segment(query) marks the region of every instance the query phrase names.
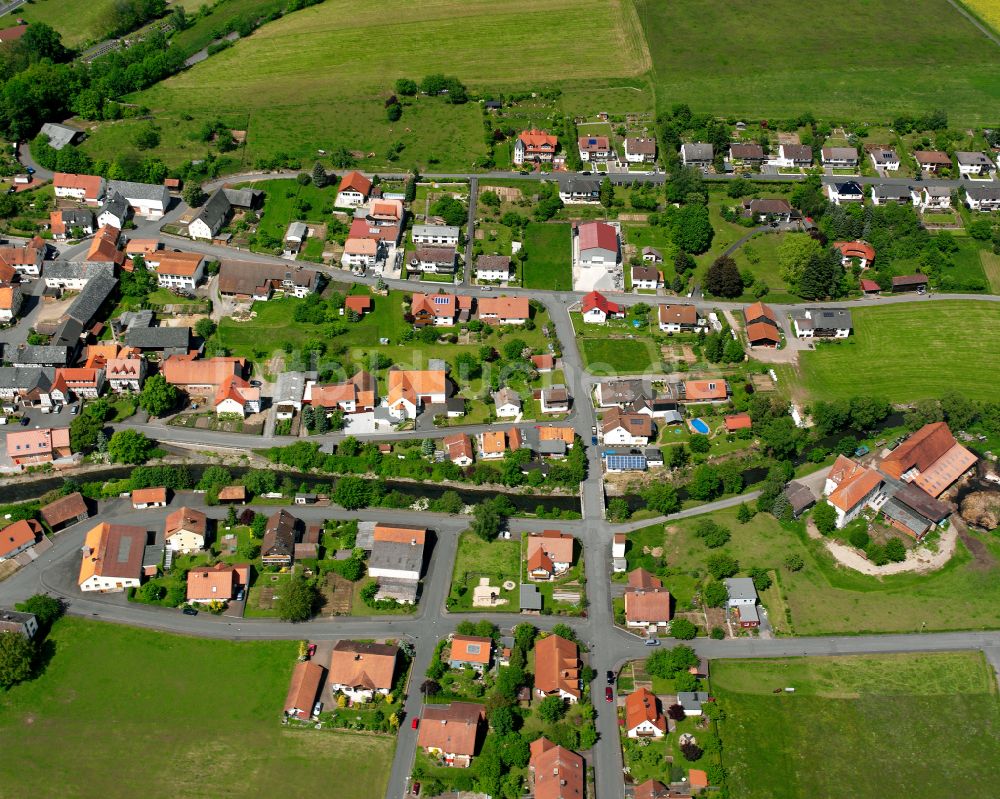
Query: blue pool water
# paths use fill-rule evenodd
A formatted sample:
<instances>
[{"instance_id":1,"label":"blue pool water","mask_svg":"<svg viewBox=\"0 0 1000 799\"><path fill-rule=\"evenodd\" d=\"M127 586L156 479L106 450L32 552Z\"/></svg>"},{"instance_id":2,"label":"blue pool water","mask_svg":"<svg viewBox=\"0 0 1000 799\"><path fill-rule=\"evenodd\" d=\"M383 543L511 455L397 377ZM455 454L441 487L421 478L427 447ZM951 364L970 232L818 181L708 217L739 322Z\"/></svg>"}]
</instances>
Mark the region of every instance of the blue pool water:
<instances>
[{"instance_id":1,"label":"blue pool water","mask_svg":"<svg viewBox=\"0 0 1000 799\"><path fill-rule=\"evenodd\" d=\"M700 418L695 418L690 421L691 426L696 432L707 435L710 431L710 429L706 422Z\"/></svg>"}]
</instances>

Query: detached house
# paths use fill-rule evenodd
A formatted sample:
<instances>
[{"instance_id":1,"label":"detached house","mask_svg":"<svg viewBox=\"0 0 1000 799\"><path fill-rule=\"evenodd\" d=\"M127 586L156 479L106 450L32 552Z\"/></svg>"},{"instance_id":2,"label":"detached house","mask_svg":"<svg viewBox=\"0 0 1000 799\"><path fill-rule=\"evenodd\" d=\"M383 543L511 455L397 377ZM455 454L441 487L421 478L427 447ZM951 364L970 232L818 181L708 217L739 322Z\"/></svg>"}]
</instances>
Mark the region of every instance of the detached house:
<instances>
[{"instance_id":1,"label":"detached house","mask_svg":"<svg viewBox=\"0 0 1000 799\"><path fill-rule=\"evenodd\" d=\"M457 260L457 250L452 247L428 247L417 247L409 263L409 269L434 274L450 274L455 272Z\"/></svg>"},{"instance_id":2,"label":"detached house","mask_svg":"<svg viewBox=\"0 0 1000 799\"><path fill-rule=\"evenodd\" d=\"M816 338L847 338L852 330L852 319L850 310L838 309L806 308L801 316L792 317L792 320L796 335L799 339Z\"/></svg>"},{"instance_id":3,"label":"detached house","mask_svg":"<svg viewBox=\"0 0 1000 799\"><path fill-rule=\"evenodd\" d=\"M537 129L531 129L520 134L514 144L512 161L516 165L520 165L526 162L543 163L551 163L558 148L558 137Z\"/></svg>"},{"instance_id":4,"label":"detached house","mask_svg":"<svg viewBox=\"0 0 1000 799\"><path fill-rule=\"evenodd\" d=\"M412 226L412 239L415 244L421 244L453 247L457 247L459 243L460 229L456 226L423 224Z\"/></svg>"},{"instance_id":5,"label":"detached house","mask_svg":"<svg viewBox=\"0 0 1000 799\"><path fill-rule=\"evenodd\" d=\"M990 212L1000 209L1000 187L986 186L965 186L964 188L966 205L972 210L986 212Z\"/></svg>"},{"instance_id":6,"label":"detached house","mask_svg":"<svg viewBox=\"0 0 1000 799\"><path fill-rule=\"evenodd\" d=\"M840 205L844 203L861 203L864 199L864 194L861 185L854 181L847 181L845 182L827 184L826 188L828 197L831 202L836 205Z\"/></svg>"},{"instance_id":7,"label":"detached house","mask_svg":"<svg viewBox=\"0 0 1000 799\"><path fill-rule=\"evenodd\" d=\"M762 146L758 144L746 143L735 143L730 145L729 152L729 159L733 164L754 165L760 165L765 160L766 156L765 152Z\"/></svg>"},{"instance_id":8,"label":"detached house","mask_svg":"<svg viewBox=\"0 0 1000 799\"><path fill-rule=\"evenodd\" d=\"M581 308L583 322L590 324L605 324L609 317L620 317L624 316L623 308L616 303L610 301L603 295L596 291L591 291L582 299Z\"/></svg>"},{"instance_id":9,"label":"detached house","mask_svg":"<svg viewBox=\"0 0 1000 799\"><path fill-rule=\"evenodd\" d=\"M773 161L775 166L788 168L801 167L809 168L812 164L813 158L813 152L810 146L798 144L781 144L778 148L778 155Z\"/></svg>"},{"instance_id":10,"label":"detached house","mask_svg":"<svg viewBox=\"0 0 1000 799\"><path fill-rule=\"evenodd\" d=\"M952 161L946 152L940 151L915 151L913 154L915 160L923 173L935 174L942 169L950 169L952 166Z\"/></svg>"},{"instance_id":11,"label":"detached house","mask_svg":"<svg viewBox=\"0 0 1000 799\"><path fill-rule=\"evenodd\" d=\"M607 136L580 136L578 139L578 145L579 155L582 161L587 162L606 162L611 158L613 152Z\"/></svg>"},{"instance_id":12,"label":"detached house","mask_svg":"<svg viewBox=\"0 0 1000 799\"><path fill-rule=\"evenodd\" d=\"M32 547L44 537L44 531L40 524L34 519L22 519L16 521L0 530L0 562L11 559Z\"/></svg>"},{"instance_id":13,"label":"detached house","mask_svg":"<svg viewBox=\"0 0 1000 799\"><path fill-rule=\"evenodd\" d=\"M324 411L340 410L347 414L372 411L375 406L377 393L375 380L371 374L362 370L358 372L347 382L320 386L311 380L306 383L303 399L304 402Z\"/></svg>"},{"instance_id":14,"label":"detached house","mask_svg":"<svg viewBox=\"0 0 1000 799\"><path fill-rule=\"evenodd\" d=\"M624 143L625 160L629 163L651 163L655 162L657 150L656 140L652 138L648 138L626 137Z\"/></svg>"},{"instance_id":15,"label":"detached house","mask_svg":"<svg viewBox=\"0 0 1000 799\"><path fill-rule=\"evenodd\" d=\"M721 378L716 380L698 380L686 381L681 384L682 399L686 402L719 403L725 402L729 395L729 387L727 382Z\"/></svg>"},{"instance_id":16,"label":"detached house","mask_svg":"<svg viewBox=\"0 0 1000 799\"><path fill-rule=\"evenodd\" d=\"M533 580L551 580L567 572L573 563L574 547L575 540L572 535L553 530L547 530L540 533L532 533L528 534L526 555L528 576Z\"/></svg>"},{"instance_id":17,"label":"detached house","mask_svg":"<svg viewBox=\"0 0 1000 799\"><path fill-rule=\"evenodd\" d=\"M105 182L103 178L98 176L61 173L56 172L53 178L54 196L59 199L71 199L93 206L99 205L105 194Z\"/></svg>"},{"instance_id":18,"label":"detached house","mask_svg":"<svg viewBox=\"0 0 1000 799\"><path fill-rule=\"evenodd\" d=\"M144 555L148 537L145 529L140 527L101 523L88 532L85 540L78 582L80 590L86 592L95 591L104 593L121 592L129 588L137 588L141 583Z\"/></svg>"},{"instance_id":19,"label":"detached house","mask_svg":"<svg viewBox=\"0 0 1000 799\"><path fill-rule=\"evenodd\" d=\"M639 568L629 573L627 587L624 594L626 626L631 628L648 629L667 625L672 617L671 596L667 590L663 588L662 581L644 569Z\"/></svg>"},{"instance_id":20,"label":"detached house","mask_svg":"<svg viewBox=\"0 0 1000 799\"><path fill-rule=\"evenodd\" d=\"M841 261L843 266L850 267L852 260L857 260L862 270L870 268L875 260L876 253L874 248L866 242L859 240L853 241L835 241L832 246L841 253Z\"/></svg>"},{"instance_id":21,"label":"detached house","mask_svg":"<svg viewBox=\"0 0 1000 799\"><path fill-rule=\"evenodd\" d=\"M914 187L911 192L911 199L914 206L921 212L929 211L934 212L948 210L951 206L951 192L947 187L933 186L924 186L920 188Z\"/></svg>"},{"instance_id":22,"label":"detached house","mask_svg":"<svg viewBox=\"0 0 1000 799\"><path fill-rule=\"evenodd\" d=\"M669 305L660 305L658 309L659 330L670 334L684 332L696 332L704 326L704 320L699 319L696 307L692 305Z\"/></svg>"},{"instance_id":23,"label":"detached house","mask_svg":"<svg viewBox=\"0 0 1000 799\"><path fill-rule=\"evenodd\" d=\"M112 180L108 184L108 193L117 193L124 197L133 212L150 220L158 220L163 216L170 204L170 197L167 188L161 185Z\"/></svg>"},{"instance_id":24,"label":"detached house","mask_svg":"<svg viewBox=\"0 0 1000 799\"><path fill-rule=\"evenodd\" d=\"M878 471L864 467L840 454L828 473L823 493L827 496L827 502L836 510L836 526L839 530L855 519L862 510L870 503L876 511L885 500L886 496L883 491L884 481Z\"/></svg>"},{"instance_id":25,"label":"detached house","mask_svg":"<svg viewBox=\"0 0 1000 799\"><path fill-rule=\"evenodd\" d=\"M825 167L836 168L856 168L859 164L858 152L856 148L850 147L825 147L821 149L822 165Z\"/></svg>"},{"instance_id":26,"label":"detached house","mask_svg":"<svg viewBox=\"0 0 1000 799\"><path fill-rule=\"evenodd\" d=\"M712 165L714 158L714 150L712 144L704 143L683 143L681 147L681 158L684 165L699 167L704 169Z\"/></svg>"},{"instance_id":27,"label":"detached house","mask_svg":"<svg viewBox=\"0 0 1000 799\"><path fill-rule=\"evenodd\" d=\"M956 151L955 156L959 169L960 175L964 176L983 175L987 176L991 173L996 170L996 165L989 156L981 152L976 152Z\"/></svg>"},{"instance_id":28,"label":"detached house","mask_svg":"<svg viewBox=\"0 0 1000 799\"><path fill-rule=\"evenodd\" d=\"M460 303L460 298L454 295L442 293L432 294L414 293L412 296L410 312L413 318L413 323L418 327L422 327L432 324L438 326L454 326L458 315ZM471 297L463 297L466 313L466 318L471 307Z\"/></svg>"},{"instance_id":29,"label":"detached house","mask_svg":"<svg viewBox=\"0 0 1000 799\"><path fill-rule=\"evenodd\" d=\"M292 565L297 534L298 520L287 511L282 509L271 515L268 520L261 547L262 564L288 567Z\"/></svg>"},{"instance_id":30,"label":"detached house","mask_svg":"<svg viewBox=\"0 0 1000 799\"><path fill-rule=\"evenodd\" d=\"M555 384L548 388L542 389L539 396L540 404L540 412L547 414L569 413L571 399L568 390L564 384Z\"/></svg>"},{"instance_id":31,"label":"detached house","mask_svg":"<svg viewBox=\"0 0 1000 799\"><path fill-rule=\"evenodd\" d=\"M886 184L873 185L870 190L870 195L874 205L879 205L896 204L903 205L910 204L911 200L910 190L908 186L901 186Z\"/></svg>"},{"instance_id":32,"label":"detached house","mask_svg":"<svg viewBox=\"0 0 1000 799\"><path fill-rule=\"evenodd\" d=\"M535 799L583 799L586 776L585 762L579 754L556 744L543 737L531 742L530 749L529 771Z\"/></svg>"},{"instance_id":33,"label":"detached house","mask_svg":"<svg viewBox=\"0 0 1000 799\"><path fill-rule=\"evenodd\" d=\"M746 330L748 341L751 347L777 347L780 342L780 330L777 318L773 310L768 305L758 302L744 309L744 316L746 324Z\"/></svg>"},{"instance_id":34,"label":"detached house","mask_svg":"<svg viewBox=\"0 0 1000 799\"><path fill-rule=\"evenodd\" d=\"M478 302L478 318L485 323L493 325L524 325L530 317L530 303L528 297L505 297L489 298L483 297Z\"/></svg>"},{"instance_id":35,"label":"detached house","mask_svg":"<svg viewBox=\"0 0 1000 799\"><path fill-rule=\"evenodd\" d=\"M522 408L522 400L518 393L512 389L505 387L493 394L496 414L498 418L513 418L520 415Z\"/></svg>"},{"instance_id":36,"label":"detached house","mask_svg":"<svg viewBox=\"0 0 1000 799\"><path fill-rule=\"evenodd\" d=\"M46 428L11 432L6 435L6 446L7 454L15 466L24 467L40 465L53 462L54 460L68 457L72 454L69 428Z\"/></svg>"},{"instance_id":37,"label":"detached house","mask_svg":"<svg viewBox=\"0 0 1000 799\"><path fill-rule=\"evenodd\" d=\"M758 628L760 623L757 607L758 597L752 578L743 578L728 578L723 581L727 591L727 611L736 618L741 628Z\"/></svg>"},{"instance_id":38,"label":"detached house","mask_svg":"<svg viewBox=\"0 0 1000 799\"><path fill-rule=\"evenodd\" d=\"M213 406L217 415L228 414L233 414L243 418L250 414L259 413L261 409L260 398L260 389L251 385L241 377L234 375L224 381L219 387L215 396Z\"/></svg>"},{"instance_id":39,"label":"detached house","mask_svg":"<svg viewBox=\"0 0 1000 799\"><path fill-rule=\"evenodd\" d=\"M448 705L423 705L416 744L430 754L442 758L447 767L468 768L478 750L486 728L486 718L485 709L482 705L463 702L453 702Z\"/></svg>"},{"instance_id":40,"label":"detached house","mask_svg":"<svg viewBox=\"0 0 1000 799\"><path fill-rule=\"evenodd\" d=\"M448 660L450 668L459 669L469 666L481 673L490 667L493 640L487 637L471 636L456 634L451 638Z\"/></svg>"},{"instance_id":41,"label":"detached house","mask_svg":"<svg viewBox=\"0 0 1000 799\"><path fill-rule=\"evenodd\" d=\"M625 708L625 730L628 738L662 738L667 733L667 722L662 712L658 698L645 687L641 687L626 697Z\"/></svg>"},{"instance_id":42,"label":"detached house","mask_svg":"<svg viewBox=\"0 0 1000 799\"><path fill-rule=\"evenodd\" d=\"M157 275L157 282L160 287L176 290L181 289L193 292L204 276L204 256L197 253L165 253L160 256L158 265L155 270Z\"/></svg>"},{"instance_id":43,"label":"detached house","mask_svg":"<svg viewBox=\"0 0 1000 799\"><path fill-rule=\"evenodd\" d=\"M224 225L232 210L232 206L223 188L219 188L211 194L188 225L188 235L194 239L213 240Z\"/></svg>"},{"instance_id":44,"label":"detached house","mask_svg":"<svg viewBox=\"0 0 1000 799\"><path fill-rule=\"evenodd\" d=\"M600 202L600 180L587 176L578 176L574 175L559 182L559 196L564 204L595 204Z\"/></svg>"},{"instance_id":45,"label":"detached house","mask_svg":"<svg viewBox=\"0 0 1000 799\"><path fill-rule=\"evenodd\" d=\"M184 554L199 551L205 548L207 536L208 522L207 516L202 512L185 506L178 509L167 516L165 523L165 541L167 548L179 553Z\"/></svg>"},{"instance_id":46,"label":"detached house","mask_svg":"<svg viewBox=\"0 0 1000 799\"><path fill-rule=\"evenodd\" d=\"M459 433L443 438L442 444L446 457L453 463L461 467L466 467L471 465L474 461L474 454L471 441L467 434Z\"/></svg>"},{"instance_id":47,"label":"detached house","mask_svg":"<svg viewBox=\"0 0 1000 799\"><path fill-rule=\"evenodd\" d=\"M399 419L414 419L423 408L431 404L440 404L446 401L448 393L448 383L445 370L391 370L388 374L388 393L386 401L390 414Z\"/></svg>"},{"instance_id":48,"label":"detached house","mask_svg":"<svg viewBox=\"0 0 1000 799\"><path fill-rule=\"evenodd\" d=\"M539 640L535 645L535 692L539 697L558 696L571 703L576 703L582 696L580 680L580 662L577 644L554 634Z\"/></svg>"},{"instance_id":49,"label":"detached house","mask_svg":"<svg viewBox=\"0 0 1000 799\"><path fill-rule=\"evenodd\" d=\"M336 207L357 207L363 205L367 200L372 188L372 181L357 171L352 171L344 175L339 186L335 202Z\"/></svg>"},{"instance_id":50,"label":"detached house","mask_svg":"<svg viewBox=\"0 0 1000 799\"><path fill-rule=\"evenodd\" d=\"M632 287L633 291L656 291L661 283L661 275L658 269L644 266L632 266L631 273ZM646 256L644 251L642 259L646 260Z\"/></svg>"},{"instance_id":51,"label":"detached house","mask_svg":"<svg viewBox=\"0 0 1000 799\"><path fill-rule=\"evenodd\" d=\"M392 691L399 649L393 645L342 640L333 646L327 682L332 694L342 693L354 702L369 702L377 695L386 696Z\"/></svg>"},{"instance_id":52,"label":"detached house","mask_svg":"<svg viewBox=\"0 0 1000 799\"><path fill-rule=\"evenodd\" d=\"M250 572L250 564L236 564L218 563L212 566L192 568L187 575L187 601L191 603L229 602L241 588L245 590L249 584Z\"/></svg>"},{"instance_id":53,"label":"detached house","mask_svg":"<svg viewBox=\"0 0 1000 799\"><path fill-rule=\"evenodd\" d=\"M510 256L494 255L479 255L475 261L476 279L481 282L506 282L514 278L511 266L511 260Z\"/></svg>"},{"instance_id":54,"label":"detached house","mask_svg":"<svg viewBox=\"0 0 1000 799\"><path fill-rule=\"evenodd\" d=\"M868 150L869 156L874 166L877 170L898 171L900 167L900 160L896 151L890 148L880 147L876 146Z\"/></svg>"},{"instance_id":55,"label":"detached house","mask_svg":"<svg viewBox=\"0 0 1000 799\"><path fill-rule=\"evenodd\" d=\"M655 434L655 428L651 415L626 413L615 407L607 410L601 422L601 426L603 441L606 445L623 446L646 446Z\"/></svg>"}]
</instances>

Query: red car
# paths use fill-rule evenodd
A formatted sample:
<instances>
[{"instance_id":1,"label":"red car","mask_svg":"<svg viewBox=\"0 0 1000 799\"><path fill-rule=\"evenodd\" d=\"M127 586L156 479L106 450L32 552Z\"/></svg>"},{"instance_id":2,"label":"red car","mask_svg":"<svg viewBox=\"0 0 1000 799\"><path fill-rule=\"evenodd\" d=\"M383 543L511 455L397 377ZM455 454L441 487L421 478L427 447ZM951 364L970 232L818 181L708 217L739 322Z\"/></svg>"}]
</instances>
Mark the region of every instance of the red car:
<instances>
[{"instance_id":1,"label":"red car","mask_svg":"<svg viewBox=\"0 0 1000 799\"><path fill-rule=\"evenodd\" d=\"M317 644L314 643L309 645L307 652L308 652L308 657L310 658L314 656L317 650Z\"/></svg>"},{"instance_id":2,"label":"red car","mask_svg":"<svg viewBox=\"0 0 1000 799\"><path fill-rule=\"evenodd\" d=\"M419 718L415 716L412 720L411 724L411 728L415 730L418 729L419 722Z\"/></svg>"},{"instance_id":3,"label":"red car","mask_svg":"<svg viewBox=\"0 0 1000 799\"><path fill-rule=\"evenodd\" d=\"M607 702L613 702L613 692L612 687L608 686L605 691L605 697Z\"/></svg>"}]
</instances>

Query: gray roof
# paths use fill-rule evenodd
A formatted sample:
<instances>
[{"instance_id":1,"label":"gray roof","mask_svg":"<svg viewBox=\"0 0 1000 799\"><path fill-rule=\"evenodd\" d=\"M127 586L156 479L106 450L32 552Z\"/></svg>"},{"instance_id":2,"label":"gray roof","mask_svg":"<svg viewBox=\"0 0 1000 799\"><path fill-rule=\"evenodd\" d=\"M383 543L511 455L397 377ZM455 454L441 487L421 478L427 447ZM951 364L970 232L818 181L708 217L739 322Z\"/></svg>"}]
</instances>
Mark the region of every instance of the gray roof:
<instances>
[{"instance_id":1,"label":"gray roof","mask_svg":"<svg viewBox=\"0 0 1000 799\"><path fill-rule=\"evenodd\" d=\"M50 387L54 376L54 368L48 367L0 367L0 389L15 389L21 391L29 391L39 387L46 390Z\"/></svg>"},{"instance_id":2,"label":"gray roof","mask_svg":"<svg viewBox=\"0 0 1000 799\"><path fill-rule=\"evenodd\" d=\"M988 186L964 186L967 197L980 201L987 200L1000 200L1000 187Z\"/></svg>"},{"instance_id":3,"label":"gray roof","mask_svg":"<svg viewBox=\"0 0 1000 799\"><path fill-rule=\"evenodd\" d=\"M418 581L399 578L378 578L379 589L376 595L376 599L394 599L398 602L407 603L416 603L419 585Z\"/></svg>"},{"instance_id":4,"label":"gray roof","mask_svg":"<svg viewBox=\"0 0 1000 799\"><path fill-rule=\"evenodd\" d=\"M852 316L850 311L845 309L810 309L809 311L814 327L822 329L852 329Z\"/></svg>"},{"instance_id":5,"label":"gray roof","mask_svg":"<svg viewBox=\"0 0 1000 799\"><path fill-rule=\"evenodd\" d=\"M145 350L164 350L171 349L187 352L189 348L191 329L187 327L137 327L130 327L126 333L126 344L131 347L135 347Z\"/></svg>"},{"instance_id":6,"label":"gray roof","mask_svg":"<svg viewBox=\"0 0 1000 799\"><path fill-rule=\"evenodd\" d=\"M571 177L559 183L559 190L563 193L573 195L598 195L600 187L600 182L597 178L585 177Z\"/></svg>"},{"instance_id":7,"label":"gray roof","mask_svg":"<svg viewBox=\"0 0 1000 799\"><path fill-rule=\"evenodd\" d=\"M144 568L162 565L164 557L165 549L164 544L153 544L144 546L143 553L142 564Z\"/></svg>"},{"instance_id":8,"label":"gray roof","mask_svg":"<svg viewBox=\"0 0 1000 799\"><path fill-rule=\"evenodd\" d=\"M129 200L137 199L158 201L162 202L164 209L169 203L169 190L162 185L125 181L109 180L108 185L110 190L117 191Z\"/></svg>"},{"instance_id":9,"label":"gray roof","mask_svg":"<svg viewBox=\"0 0 1000 799\"><path fill-rule=\"evenodd\" d=\"M509 256L499 255L479 255L476 260L476 267L477 271L510 271L511 259Z\"/></svg>"},{"instance_id":10,"label":"gray roof","mask_svg":"<svg viewBox=\"0 0 1000 799\"><path fill-rule=\"evenodd\" d=\"M519 592L519 605L521 610L536 610L540 611L542 608L542 597L537 586L529 584L521 584Z\"/></svg>"},{"instance_id":11,"label":"gray roof","mask_svg":"<svg viewBox=\"0 0 1000 799\"><path fill-rule=\"evenodd\" d=\"M423 225L414 225L412 231L414 237L421 236L440 236L458 238L460 230L458 226L438 225Z\"/></svg>"},{"instance_id":12,"label":"gray roof","mask_svg":"<svg viewBox=\"0 0 1000 799\"><path fill-rule=\"evenodd\" d=\"M946 186L923 185L922 191L926 192L929 197L949 197L951 194L951 189Z\"/></svg>"},{"instance_id":13,"label":"gray roof","mask_svg":"<svg viewBox=\"0 0 1000 799\"><path fill-rule=\"evenodd\" d=\"M552 440L540 440L532 448L542 455L561 455L565 454L567 448L564 440L560 439Z\"/></svg>"},{"instance_id":14,"label":"gray roof","mask_svg":"<svg viewBox=\"0 0 1000 799\"><path fill-rule=\"evenodd\" d=\"M955 151L955 157L960 165L975 166L977 165L995 167L994 163L988 156L981 152L959 151Z\"/></svg>"},{"instance_id":15,"label":"gray roof","mask_svg":"<svg viewBox=\"0 0 1000 799\"><path fill-rule=\"evenodd\" d=\"M75 138L82 135L82 131L70 127L59 123L44 123L40 132L48 136L50 146L56 150L60 150L68 144L72 144Z\"/></svg>"},{"instance_id":16,"label":"gray roof","mask_svg":"<svg viewBox=\"0 0 1000 799\"><path fill-rule=\"evenodd\" d=\"M191 221L202 220L214 234L220 229L231 210L231 204L223 189L217 189L207 200Z\"/></svg>"},{"instance_id":17,"label":"gray roof","mask_svg":"<svg viewBox=\"0 0 1000 799\"><path fill-rule=\"evenodd\" d=\"M508 387L504 387L493 394L493 398L497 406L508 404L513 404L520 407L522 403L520 395L514 390Z\"/></svg>"},{"instance_id":18,"label":"gray roof","mask_svg":"<svg viewBox=\"0 0 1000 799\"><path fill-rule=\"evenodd\" d=\"M662 452L659 448L651 447L643 450L643 453L647 460L647 462L663 462L663 457Z\"/></svg>"},{"instance_id":19,"label":"gray roof","mask_svg":"<svg viewBox=\"0 0 1000 799\"><path fill-rule=\"evenodd\" d=\"M364 550L369 553L372 548L374 540L374 530L377 522L369 521L359 521L355 544L356 547Z\"/></svg>"},{"instance_id":20,"label":"gray roof","mask_svg":"<svg viewBox=\"0 0 1000 799\"><path fill-rule=\"evenodd\" d=\"M857 160L858 154L856 148L850 147L824 147L822 150L822 156L824 160Z\"/></svg>"},{"instance_id":21,"label":"gray roof","mask_svg":"<svg viewBox=\"0 0 1000 799\"><path fill-rule=\"evenodd\" d=\"M679 423L683 422L683 416L678 410L668 410L663 413L662 421L666 423Z\"/></svg>"},{"instance_id":22,"label":"gray roof","mask_svg":"<svg viewBox=\"0 0 1000 799\"><path fill-rule=\"evenodd\" d=\"M368 563L369 569L376 568L420 572L422 568L424 551L424 545L419 543L415 544L388 542L384 541L373 541L371 553Z\"/></svg>"},{"instance_id":23,"label":"gray roof","mask_svg":"<svg viewBox=\"0 0 1000 799\"><path fill-rule=\"evenodd\" d=\"M263 190L246 188L242 189L225 188L221 190L225 195L226 198L232 206L242 208L253 208L258 204L265 194Z\"/></svg>"},{"instance_id":24,"label":"gray roof","mask_svg":"<svg viewBox=\"0 0 1000 799\"><path fill-rule=\"evenodd\" d=\"M94 318L103 304L113 292L119 280L109 273L97 273L90 279L73 302L67 312L67 316L76 320L86 327Z\"/></svg>"},{"instance_id":25,"label":"gray roof","mask_svg":"<svg viewBox=\"0 0 1000 799\"><path fill-rule=\"evenodd\" d=\"M84 329L84 324L74 318L66 318L56 329L50 343L57 346L63 346L74 348L79 345Z\"/></svg>"},{"instance_id":26,"label":"gray roof","mask_svg":"<svg viewBox=\"0 0 1000 799\"><path fill-rule=\"evenodd\" d=\"M895 502L902 504L915 513L931 522L938 523L951 515L952 509L949 505L931 496L926 492L912 483L904 483L894 480L887 480L888 484L887 491Z\"/></svg>"},{"instance_id":27,"label":"gray roof","mask_svg":"<svg viewBox=\"0 0 1000 799\"><path fill-rule=\"evenodd\" d=\"M295 239L301 241L305 239L309 230L304 222L297 221L290 223L290 224L286 232L285 237L286 240Z\"/></svg>"},{"instance_id":28,"label":"gray roof","mask_svg":"<svg viewBox=\"0 0 1000 799\"><path fill-rule=\"evenodd\" d=\"M881 509L884 515L889 519L900 522L915 533L918 537L923 535L932 525L929 521L913 511L905 505L893 498L885 502Z\"/></svg>"},{"instance_id":29,"label":"gray roof","mask_svg":"<svg viewBox=\"0 0 1000 799\"><path fill-rule=\"evenodd\" d=\"M683 157L687 160L712 160L714 156L713 144L696 142L697 143L686 143L682 144L681 150Z\"/></svg>"},{"instance_id":30,"label":"gray roof","mask_svg":"<svg viewBox=\"0 0 1000 799\"><path fill-rule=\"evenodd\" d=\"M897 162L899 159L897 153L892 148L879 148L871 150L870 154L876 163L880 163Z\"/></svg>"},{"instance_id":31,"label":"gray roof","mask_svg":"<svg viewBox=\"0 0 1000 799\"><path fill-rule=\"evenodd\" d=\"M94 215L91 210L82 208L68 208L61 211L62 220L65 225L71 227L73 226L86 227L94 224Z\"/></svg>"},{"instance_id":32,"label":"gray roof","mask_svg":"<svg viewBox=\"0 0 1000 799\"><path fill-rule=\"evenodd\" d=\"M115 266L114 262L89 262L58 260L47 262L43 266L43 278L68 279L91 278L98 274L113 275Z\"/></svg>"},{"instance_id":33,"label":"gray roof","mask_svg":"<svg viewBox=\"0 0 1000 799\"><path fill-rule=\"evenodd\" d=\"M69 356L69 348L65 346L47 345L31 345L25 344L18 348L11 359L13 363L19 364L43 366L65 366Z\"/></svg>"},{"instance_id":34,"label":"gray roof","mask_svg":"<svg viewBox=\"0 0 1000 799\"><path fill-rule=\"evenodd\" d=\"M105 201L98 211L98 216L107 212L111 213L116 217L124 220L127 215L130 205L124 196L118 192L109 190L106 195Z\"/></svg>"},{"instance_id":35,"label":"gray roof","mask_svg":"<svg viewBox=\"0 0 1000 799\"><path fill-rule=\"evenodd\" d=\"M903 186L887 184L880 184L872 187L873 196L882 199L909 200L910 196L910 190L909 186Z\"/></svg>"},{"instance_id":36,"label":"gray roof","mask_svg":"<svg viewBox=\"0 0 1000 799\"><path fill-rule=\"evenodd\" d=\"M650 393L646 389L642 380L623 380L609 380L601 383L601 398L605 403L610 402L621 404L631 402L642 397L648 397Z\"/></svg>"},{"instance_id":37,"label":"gray roof","mask_svg":"<svg viewBox=\"0 0 1000 799\"><path fill-rule=\"evenodd\" d=\"M816 499L809 488L803 484L797 481L791 481L786 486L784 492L792 508L793 512L796 516L815 503Z\"/></svg>"},{"instance_id":38,"label":"gray roof","mask_svg":"<svg viewBox=\"0 0 1000 799\"><path fill-rule=\"evenodd\" d=\"M758 596L752 578L739 577L737 578L728 578L724 580L730 601L741 600L756 600Z\"/></svg>"},{"instance_id":39,"label":"gray roof","mask_svg":"<svg viewBox=\"0 0 1000 799\"><path fill-rule=\"evenodd\" d=\"M709 698L709 693L699 691L697 692L678 692L677 697L678 703L686 709L696 710L700 710L703 703L707 702Z\"/></svg>"},{"instance_id":40,"label":"gray roof","mask_svg":"<svg viewBox=\"0 0 1000 799\"><path fill-rule=\"evenodd\" d=\"M306 379L316 379L316 373L309 373L298 371L287 371L278 375L273 400L275 404L290 403L300 403L303 398Z\"/></svg>"}]
</instances>

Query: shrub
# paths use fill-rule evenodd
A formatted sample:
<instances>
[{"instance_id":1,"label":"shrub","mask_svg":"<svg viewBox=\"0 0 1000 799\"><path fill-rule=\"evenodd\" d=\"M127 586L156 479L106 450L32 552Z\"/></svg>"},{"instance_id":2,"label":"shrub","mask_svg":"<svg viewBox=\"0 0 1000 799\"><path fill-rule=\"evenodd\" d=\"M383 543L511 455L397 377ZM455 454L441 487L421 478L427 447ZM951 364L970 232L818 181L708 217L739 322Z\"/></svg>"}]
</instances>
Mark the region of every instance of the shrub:
<instances>
[{"instance_id":1,"label":"shrub","mask_svg":"<svg viewBox=\"0 0 1000 799\"><path fill-rule=\"evenodd\" d=\"M783 562L784 567L789 571L794 572L800 571L804 566L804 561L801 555L793 553L786 556Z\"/></svg>"}]
</instances>

